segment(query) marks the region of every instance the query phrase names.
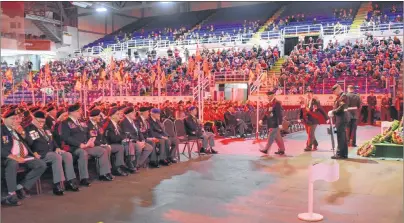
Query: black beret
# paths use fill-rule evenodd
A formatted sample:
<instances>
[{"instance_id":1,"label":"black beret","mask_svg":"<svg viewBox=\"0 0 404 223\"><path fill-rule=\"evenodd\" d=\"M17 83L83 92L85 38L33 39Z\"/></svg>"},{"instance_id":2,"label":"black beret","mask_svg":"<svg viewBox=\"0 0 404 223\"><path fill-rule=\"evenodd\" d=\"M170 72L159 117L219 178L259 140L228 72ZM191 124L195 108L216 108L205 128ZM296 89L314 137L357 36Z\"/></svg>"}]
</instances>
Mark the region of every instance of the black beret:
<instances>
[{"instance_id":1,"label":"black beret","mask_svg":"<svg viewBox=\"0 0 404 223\"><path fill-rule=\"evenodd\" d=\"M76 103L68 107L68 112L74 112L80 109L81 107L80 103Z\"/></svg>"},{"instance_id":2,"label":"black beret","mask_svg":"<svg viewBox=\"0 0 404 223\"><path fill-rule=\"evenodd\" d=\"M339 84L335 84L332 88L333 92L334 91L339 87L341 86Z\"/></svg>"},{"instance_id":3,"label":"black beret","mask_svg":"<svg viewBox=\"0 0 404 223\"><path fill-rule=\"evenodd\" d=\"M192 111L196 109L196 107L194 106L192 106L187 109L190 111Z\"/></svg>"},{"instance_id":4,"label":"black beret","mask_svg":"<svg viewBox=\"0 0 404 223\"><path fill-rule=\"evenodd\" d=\"M128 114L134 111L133 107L128 107L124 110L124 114Z\"/></svg>"},{"instance_id":5,"label":"black beret","mask_svg":"<svg viewBox=\"0 0 404 223\"><path fill-rule=\"evenodd\" d=\"M306 90L306 93L313 93L313 90L309 89L310 90Z\"/></svg>"},{"instance_id":6,"label":"black beret","mask_svg":"<svg viewBox=\"0 0 404 223\"><path fill-rule=\"evenodd\" d=\"M45 118L46 116L44 111L40 110L38 111L37 111L32 115L36 118L46 119Z\"/></svg>"},{"instance_id":7,"label":"black beret","mask_svg":"<svg viewBox=\"0 0 404 223\"><path fill-rule=\"evenodd\" d=\"M31 108L28 110L32 113L33 113L39 110L41 108L39 106L35 106Z\"/></svg>"},{"instance_id":8,"label":"black beret","mask_svg":"<svg viewBox=\"0 0 404 223\"><path fill-rule=\"evenodd\" d=\"M94 104L92 105L87 109L91 111L92 110L97 106Z\"/></svg>"},{"instance_id":9,"label":"black beret","mask_svg":"<svg viewBox=\"0 0 404 223\"><path fill-rule=\"evenodd\" d=\"M276 93L273 91L269 91L268 90L267 95L274 95Z\"/></svg>"},{"instance_id":10,"label":"black beret","mask_svg":"<svg viewBox=\"0 0 404 223\"><path fill-rule=\"evenodd\" d=\"M96 108L90 111L90 117L94 117L99 115L101 112L101 110L97 108Z\"/></svg>"},{"instance_id":11,"label":"black beret","mask_svg":"<svg viewBox=\"0 0 404 223\"><path fill-rule=\"evenodd\" d=\"M148 111L152 108L150 107L140 107L139 111L142 112Z\"/></svg>"},{"instance_id":12,"label":"black beret","mask_svg":"<svg viewBox=\"0 0 404 223\"><path fill-rule=\"evenodd\" d=\"M56 108L52 105L50 106L45 110L48 112L49 112L55 109Z\"/></svg>"},{"instance_id":13,"label":"black beret","mask_svg":"<svg viewBox=\"0 0 404 223\"><path fill-rule=\"evenodd\" d=\"M60 109L57 111L56 118L59 118L64 112L65 114L65 109Z\"/></svg>"},{"instance_id":14,"label":"black beret","mask_svg":"<svg viewBox=\"0 0 404 223\"><path fill-rule=\"evenodd\" d=\"M127 107L124 105L119 106L117 107L118 109L118 111L125 109Z\"/></svg>"},{"instance_id":15,"label":"black beret","mask_svg":"<svg viewBox=\"0 0 404 223\"><path fill-rule=\"evenodd\" d=\"M17 108L18 109L10 109L6 111L3 115L3 118L9 118L13 116L21 114L21 110Z\"/></svg>"},{"instance_id":16,"label":"black beret","mask_svg":"<svg viewBox=\"0 0 404 223\"><path fill-rule=\"evenodd\" d=\"M112 107L114 107L118 105L116 103L112 103L111 106Z\"/></svg>"},{"instance_id":17,"label":"black beret","mask_svg":"<svg viewBox=\"0 0 404 223\"><path fill-rule=\"evenodd\" d=\"M179 104L183 104L184 103L181 99L178 103Z\"/></svg>"},{"instance_id":18,"label":"black beret","mask_svg":"<svg viewBox=\"0 0 404 223\"><path fill-rule=\"evenodd\" d=\"M117 112L119 111L118 107L114 107L110 108L110 109L108 113L108 116L112 116L113 115Z\"/></svg>"}]
</instances>

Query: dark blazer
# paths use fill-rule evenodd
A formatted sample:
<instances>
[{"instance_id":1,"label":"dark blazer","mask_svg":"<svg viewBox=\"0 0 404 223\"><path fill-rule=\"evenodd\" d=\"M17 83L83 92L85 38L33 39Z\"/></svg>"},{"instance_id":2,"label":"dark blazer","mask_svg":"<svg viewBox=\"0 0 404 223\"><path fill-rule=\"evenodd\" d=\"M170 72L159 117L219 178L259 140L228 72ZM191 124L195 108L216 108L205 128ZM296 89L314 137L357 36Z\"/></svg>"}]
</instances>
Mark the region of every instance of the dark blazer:
<instances>
[{"instance_id":1,"label":"dark blazer","mask_svg":"<svg viewBox=\"0 0 404 223\"><path fill-rule=\"evenodd\" d=\"M125 133L121 128L118 122L117 124L117 128L118 132L116 132L116 129L114 125L110 119L107 119L105 123L103 124L106 126L105 131L105 137L108 144L121 144L122 142L125 138Z\"/></svg>"},{"instance_id":2,"label":"dark blazer","mask_svg":"<svg viewBox=\"0 0 404 223\"><path fill-rule=\"evenodd\" d=\"M163 130L162 125L160 121L160 120L155 121L151 118L148 119L150 126L150 131L151 137L159 138L159 139L163 137L168 137L168 134Z\"/></svg>"},{"instance_id":3,"label":"dark blazer","mask_svg":"<svg viewBox=\"0 0 404 223\"><path fill-rule=\"evenodd\" d=\"M86 123L80 122L80 125L76 125L70 117L69 117L61 123L61 138L63 142L64 143L69 146L69 152L73 152L77 149L80 148L80 144L85 144L89 140L88 135L88 131Z\"/></svg>"},{"instance_id":4,"label":"dark blazer","mask_svg":"<svg viewBox=\"0 0 404 223\"><path fill-rule=\"evenodd\" d=\"M279 128L279 125L281 125L283 121L282 107L280 103L280 102L275 99L269 104L268 110L265 114L262 120L263 120L263 122L267 124L268 128Z\"/></svg>"},{"instance_id":5,"label":"dark blazer","mask_svg":"<svg viewBox=\"0 0 404 223\"><path fill-rule=\"evenodd\" d=\"M102 126L98 122L96 127L94 124L90 121L92 120L88 120L87 122L88 132L88 138L95 137L96 137L95 141L94 142L95 146L98 146L107 144L107 142L104 136L104 131L103 133Z\"/></svg>"},{"instance_id":6,"label":"dark blazer","mask_svg":"<svg viewBox=\"0 0 404 223\"><path fill-rule=\"evenodd\" d=\"M348 112L343 111L347 108L347 99L348 101L346 94L342 92L335 100L333 108L335 116L334 115L335 121L335 125L337 128L342 125L346 125L347 122L348 124L349 118Z\"/></svg>"},{"instance_id":7,"label":"dark blazer","mask_svg":"<svg viewBox=\"0 0 404 223\"><path fill-rule=\"evenodd\" d=\"M45 121L46 128L47 127L49 129L53 129L54 125L56 124L56 120L50 116L48 114Z\"/></svg>"},{"instance_id":8,"label":"dark blazer","mask_svg":"<svg viewBox=\"0 0 404 223\"><path fill-rule=\"evenodd\" d=\"M127 117L125 117L119 124L124 133L128 133L130 134L130 138L134 141L144 141L145 139L142 133L140 132L138 126L137 128L135 121L133 121L134 125L131 124ZM135 128L136 125L136 129Z\"/></svg>"},{"instance_id":9,"label":"dark blazer","mask_svg":"<svg viewBox=\"0 0 404 223\"><path fill-rule=\"evenodd\" d=\"M1 157L2 159L6 159L11 153L11 152L13 145L14 139L13 141L13 136L12 134L4 124L2 124L1 127ZM24 137L17 133L19 139L24 145L27 148L28 154L29 155L33 156L33 153L29 146L26 144L25 139ZM25 135L26 136L27 134L24 129Z\"/></svg>"},{"instance_id":10,"label":"dark blazer","mask_svg":"<svg viewBox=\"0 0 404 223\"><path fill-rule=\"evenodd\" d=\"M30 147L33 152L37 152L41 157L42 158L44 158L48 152L54 151L57 149L55 148L60 148L58 144L53 139L52 134L50 130L47 126L44 126L43 132L45 133L48 138L46 139L44 135L40 132L36 126L32 124L31 124L25 128L27 135L25 139L25 140Z\"/></svg>"},{"instance_id":11,"label":"dark blazer","mask_svg":"<svg viewBox=\"0 0 404 223\"><path fill-rule=\"evenodd\" d=\"M197 119L190 115L188 117L184 119L185 130L186 130L187 135L192 136L201 136L202 134L202 129L200 125L198 124Z\"/></svg>"},{"instance_id":12,"label":"dark blazer","mask_svg":"<svg viewBox=\"0 0 404 223\"><path fill-rule=\"evenodd\" d=\"M361 100L359 95L355 93L348 93L346 94L347 98L347 107L356 107L359 109L355 110L351 110L349 111L351 120L352 119L358 119L360 115L359 114L359 113L361 109Z\"/></svg>"},{"instance_id":13,"label":"dark blazer","mask_svg":"<svg viewBox=\"0 0 404 223\"><path fill-rule=\"evenodd\" d=\"M144 138L149 138L153 137L151 135L150 128L150 124L147 117L144 123L142 119L139 115L135 121L135 124L138 129L139 129L142 134Z\"/></svg>"}]
</instances>

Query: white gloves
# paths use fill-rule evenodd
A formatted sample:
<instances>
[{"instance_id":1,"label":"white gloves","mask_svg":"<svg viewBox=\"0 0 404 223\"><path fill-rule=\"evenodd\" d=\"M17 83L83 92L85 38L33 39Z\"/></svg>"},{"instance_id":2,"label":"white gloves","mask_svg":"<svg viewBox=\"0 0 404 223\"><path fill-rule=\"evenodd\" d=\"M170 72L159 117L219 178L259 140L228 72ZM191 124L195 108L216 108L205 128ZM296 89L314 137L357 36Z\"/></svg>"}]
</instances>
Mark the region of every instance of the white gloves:
<instances>
[{"instance_id":1,"label":"white gloves","mask_svg":"<svg viewBox=\"0 0 404 223\"><path fill-rule=\"evenodd\" d=\"M261 126L263 125L263 121L261 120L260 119L258 124Z\"/></svg>"},{"instance_id":2,"label":"white gloves","mask_svg":"<svg viewBox=\"0 0 404 223\"><path fill-rule=\"evenodd\" d=\"M334 111L332 110L331 109L328 113L328 116L331 117L329 118L334 117Z\"/></svg>"},{"instance_id":3,"label":"white gloves","mask_svg":"<svg viewBox=\"0 0 404 223\"><path fill-rule=\"evenodd\" d=\"M297 123L301 123L301 120L300 119L296 120L299 122Z\"/></svg>"},{"instance_id":4,"label":"white gloves","mask_svg":"<svg viewBox=\"0 0 404 223\"><path fill-rule=\"evenodd\" d=\"M279 125L279 128L282 129L284 127L281 125Z\"/></svg>"}]
</instances>

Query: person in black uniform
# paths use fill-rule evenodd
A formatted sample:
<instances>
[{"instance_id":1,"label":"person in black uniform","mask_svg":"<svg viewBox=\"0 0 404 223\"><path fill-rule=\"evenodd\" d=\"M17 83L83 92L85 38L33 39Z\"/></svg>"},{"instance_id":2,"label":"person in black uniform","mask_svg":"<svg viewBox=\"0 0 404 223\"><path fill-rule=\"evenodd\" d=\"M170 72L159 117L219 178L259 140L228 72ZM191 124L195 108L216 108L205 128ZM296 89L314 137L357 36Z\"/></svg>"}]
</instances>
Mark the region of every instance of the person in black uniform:
<instances>
[{"instance_id":1,"label":"person in black uniform","mask_svg":"<svg viewBox=\"0 0 404 223\"><path fill-rule=\"evenodd\" d=\"M331 157L333 159L346 159L348 156L348 143L346 139L346 125L349 118L345 111L347 108L347 99L348 101L346 94L342 90L340 85L337 84L332 87L333 94L337 96L337 97L334 103L333 110L329 111L328 115L330 118L334 118L335 122L335 126L337 133L337 138L338 146L336 155ZM329 122L329 120L326 121Z\"/></svg>"},{"instance_id":2,"label":"person in black uniform","mask_svg":"<svg viewBox=\"0 0 404 223\"><path fill-rule=\"evenodd\" d=\"M376 96L374 96L373 92L375 91L371 90L369 96L367 96L367 100L370 123L372 126L374 123L374 118L376 109L377 101Z\"/></svg>"},{"instance_id":3,"label":"person in black uniform","mask_svg":"<svg viewBox=\"0 0 404 223\"><path fill-rule=\"evenodd\" d=\"M61 138L63 142L66 146L64 148L71 152L74 156L78 157L78 164L80 179L80 184L84 186L90 186L88 170L88 155L97 157L99 160L99 179L103 181L112 181L113 179L110 173L110 162L108 156L108 151L104 148L99 146L95 146L95 137L91 138L88 138L88 129L86 123L78 121L82 116L81 110L81 105L78 103L71 105L68 109L69 117L61 123Z\"/></svg>"},{"instance_id":4,"label":"person in black uniform","mask_svg":"<svg viewBox=\"0 0 404 223\"><path fill-rule=\"evenodd\" d=\"M205 132L205 131L202 127L200 121L197 119L196 114L197 116L197 111L196 107L192 106L188 109L190 114L188 116L184 121L185 128L187 135L197 137L202 139L202 147L200 150L201 153L204 153L209 152L213 154L217 154L217 152L212 148L215 146L214 139L214 134L210 132ZM207 151L209 146L211 151Z\"/></svg>"},{"instance_id":5,"label":"person in black uniform","mask_svg":"<svg viewBox=\"0 0 404 223\"><path fill-rule=\"evenodd\" d=\"M124 148L124 158L127 169L129 172L134 173L136 172L136 168L133 162L135 158L135 153L133 145L129 144L129 138L126 136L124 131L120 127L118 123L123 117L123 112L121 107L116 106L109 109L108 116L103 125L103 129L105 129L104 135L107 142L112 147L120 147Z\"/></svg>"},{"instance_id":6,"label":"person in black uniform","mask_svg":"<svg viewBox=\"0 0 404 223\"><path fill-rule=\"evenodd\" d=\"M160 148L164 148L164 145L160 145L159 142L160 140L156 138L151 136L150 129L150 125L148 120L151 107L140 107L139 110L139 116L136 118L135 123L136 126L140 131L145 139L145 142L151 146L153 150L152 151L150 157L150 163L149 161L150 166L155 168L159 168L159 159L157 151L158 146L164 153L164 149ZM160 153L160 157L164 157L161 155Z\"/></svg>"},{"instance_id":7,"label":"person in black uniform","mask_svg":"<svg viewBox=\"0 0 404 223\"><path fill-rule=\"evenodd\" d=\"M110 158L112 153L115 154L114 167L112 169L112 174L116 176L125 176L129 175L122 169L125 168L124 157L124 148L119 144L108 145L104 135L105 130L103 128L100 124L101 118L100 113L102 112L97 108L93 108L90 112L89 116L91 116L87 122L89 138L96 137L95 142L94 140L95 146L100 146L104 148L108 151L108 157ZM133 171L129 169L128 171Z\"/></svg>"},{"instance_id":8,"label":"person in black uniform","mask_svg":"<svg viewBox=\"0 0 404 223\"><path fill-rule=\"evenodd\" d=\"M136 126L135 122L136 118L136 114L134 109L132 108L134 107L129 107L124 110L124 114L125 116L123 120L119 123L120 126L123 131L124 132L130 136L131 142L130 142L135 149L135 164L134 164L137 169L139 169L139 167L143 166L152 152L153 150L152 146L146 143L143 135Z\"/></svg>"},{"instance_id":9,"label":"person in black uniform","mask_svg":"<svg viewBox=\"0 0 404 223\"><path fill-rule=\"evenodd\" d=\"M307 97L306 101L302 107L300 111L300 118L304 121L308 137L304 151L309 152L307 151L317 150L318 146L318 142L316 139L315 135L315 131L317 127L320 123L319 117L315 116L317 115L315 114L320 115L326 120L328 120L327 115L323 109L322 108L319 101L313 97L313 91L311 90L307 90Z\"/></svg>"},{"instance_id":10,"label":"person in black uniform","mask_svg":"<svg viewBox=\"0 0 404 223\"><path fill-rule=\"evenodd\" d=\"M176 141L174 140L169 139L169 135L163 130L161 121L160 120L160 109L154 108L151 110L151 114L149 119L150 131L151 136L155 138L159 139L160 147L160 152L159 156L161 165L170 165L171 163L175 163L177 162L174 157L175 157L175 154L177 147Z\"/></svg>"},{"instance_id":11,"label":"person in black uniform","mask_svg":"<svg viewBox=\"0 0 404 223\"><path fill-rule=\"evenodd\" d=\"M350 145L354 147L356 147L356 134L359 116L359 112L361 107L361 100L360 96L356 93L354 91L354 86L350 85L349 85L347 89L348 90L347 95L346 93L348 104L347 102L347 107L351 108L356 107L356 109L354 110L349 110L350 116L349 114L350 118L348 125L347 132L347 139Z\"/></svg>"},{"instance_id":12,"label":"person in black uniform","mask_svg":"<svg viewBox=\"0 0 404 223\"><path fill-rule=\"evenodd\" d=\"M21 200L29 196L25 191L30 189L41 176L47 168L46 163L42 160L36 157L29 147L25 143L23 139L27 134L20 125L22 120L21 112L18 108L7 110L3 115L3 122L1 125L1 164L5 174L5 180L7 185L8 193L7 197L2 198L2 204L13 206L21 205L19 199ZM21 182L17 185L17 171L20 165L29 169L29 171Z\"/></svg>"},{"instance_id":13,"label":"person in black uniform","mask_svg":"<svg viewBox=\"0 0 404 223\"><path fill-rule=\"evenodd\" d=\"M276 142L279 148L279 150L274 154L280 155L284 155L285 153L285 148L284 144L283 139L280 133L280 129L282 128L283 115L282 114L282 107L279 101L277 100L276 99L273 91L270 91L267 93L269 102L268 107L268 109L264 116L262 120L259 121L259 125L263 125L263 122L266 122L268 127L268 141L265 147L265 149L260 149L260 152L267 154L274 141Z\"/></svg>"},{"instance_id":14,"label":"person in black uniform","mask_svg":"<svg viewBox=\"0 0 404 223\"><path fill-rule=\"evenodd\" d=\"M76 178L73 165L73 159L71 154L60 149L60 147L53 139L52 134L50 130L45 124L45 112L38 110L33 115L33 119L31 124L25 128L26 133L27 132L25 140L35 155L40 157L45 163L52 163L53 179L53 193L59 196L64 195L64 191L61 187L61 182L65 182L65 189L72 191L80 191L74 182Z\"/></svg>"}]
</instances>

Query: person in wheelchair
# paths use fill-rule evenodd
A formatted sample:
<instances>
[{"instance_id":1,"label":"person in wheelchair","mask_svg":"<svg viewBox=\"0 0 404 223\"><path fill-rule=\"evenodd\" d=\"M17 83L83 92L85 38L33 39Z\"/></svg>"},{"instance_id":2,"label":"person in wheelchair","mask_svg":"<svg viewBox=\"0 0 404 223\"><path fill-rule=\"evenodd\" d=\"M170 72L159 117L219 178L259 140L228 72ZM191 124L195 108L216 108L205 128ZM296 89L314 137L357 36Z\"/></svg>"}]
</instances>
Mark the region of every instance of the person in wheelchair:
<instances>
[{"instance_id":1,"label":"person in wheelchair","mask_svg":"<svg viewBox=\"0 0 404 223\"><path fill-rule=\"evenodd\" d=\"M215 146L214 138L214 134L211 132L206 132L202 127L201 121L197 119L196 114L197 116L197 111L196 107L192 106L188 109L189 113L188 118L184 119L184 123L187 134L187 135L191 136L195 136L202 139L202 147L200 150L201 153L209 153L215 154L219 153L212 148ZM208 147L210 147L210 151L209 152Z\"/></svg>"}]
</instances>

